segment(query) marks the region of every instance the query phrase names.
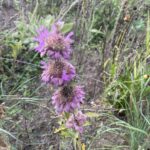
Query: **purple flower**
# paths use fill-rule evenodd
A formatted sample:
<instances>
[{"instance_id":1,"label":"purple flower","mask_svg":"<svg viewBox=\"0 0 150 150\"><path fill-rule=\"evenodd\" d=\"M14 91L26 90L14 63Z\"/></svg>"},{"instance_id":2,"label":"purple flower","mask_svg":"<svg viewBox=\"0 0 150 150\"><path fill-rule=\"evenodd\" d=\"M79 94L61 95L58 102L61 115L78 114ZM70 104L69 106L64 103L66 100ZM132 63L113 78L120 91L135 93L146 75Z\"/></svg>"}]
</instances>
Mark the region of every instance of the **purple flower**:
<instances>
[{"instance_id":1,"label":"purple flower","mask_svg":"<svg viewBox=\"0 0 150 150\"><path fill-rule=\"evenodd\" d=\"M55 92L52 97L52 104L54 105L54 109L55 108L57 113L59 114L63 112L73 112L75 109L80 107L80 104L84 103L83 102L83 100L85 96L85 92L83 91L83 87L79 86L71 85L67 85L63 87L62 87Z\"/></svg>"},{"instance_id":2,"label":"purple flower","mask_svg":"<svg viewBox=\"0 0 150 150\"><path fill-rule=\"evenodd\" d=\"M83 132L83 126L86 121L86 117L87 118L80 110L78 113L74 115L73 113L69 118L66 123L66 126L69 128L75 129L77 131L81 133Z\"/></svg>"},{"instance_id":3,"label":"purple flower","mask_svg":"<svg viewBox=\"0 0 150 150\"><path fill-rule=\"evenodd\" d=\"M42 64L43 72L41 76L42 81L44 81L46 83L50 84L50 83L57 86L64 85L70 81L75 77L75 69L73 65L72 65L68 62L64 60L58 60L54 61L51 61L47 63L45 62L40 63Z\"/></svg>"},{"instance_id":4,"label":"purple flower","mask_svg":"<svg viewBox=\"0 0 150 150\"><path fill-rule=\"evenodd\" d=\"M45 28L43 27L38 30L38 35L35 39L39 44L35 49L36 51L40 53L41 56L44 56L46 54L50 57L54 59L57 59L62 57L66 59L68 59L70 56L72 52L71 45L73 43L73 39L72 41L71 37L73 34L73 32L68 33L65 37L60 31L63 25L63 22L59 21L52 25L51 32L50 32Z\"/></svg>"},{"instance_id":5,"label":"purple flower","mask_svg":"<svg viewBox=\"0 0 150 150\"><path fill-rule=\"evenodd\" d=\"M46 54L45 45L45 40L50 36L50 32L44 27L43 26L40 28L39 29L37 32L38 32L38 36L36 38L35 36L35 41L39 42L38 43L38 45L35 49L36 52L37 50L38 54L39 52L41 56L44 56Z\"/></svg>"}]
</instances>

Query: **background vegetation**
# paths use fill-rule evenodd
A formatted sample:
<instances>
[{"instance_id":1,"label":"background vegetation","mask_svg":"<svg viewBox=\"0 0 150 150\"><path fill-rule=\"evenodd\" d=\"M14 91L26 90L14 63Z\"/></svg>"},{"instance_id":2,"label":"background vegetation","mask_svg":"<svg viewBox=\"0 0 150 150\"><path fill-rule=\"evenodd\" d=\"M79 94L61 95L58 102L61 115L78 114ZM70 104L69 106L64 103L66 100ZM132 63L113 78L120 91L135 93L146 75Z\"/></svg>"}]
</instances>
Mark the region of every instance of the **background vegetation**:
<instances>
[{"instance_id":1,"label":"background vegetation","mask_svg":"<svg viewBox=\"0 0 150 150\"><path fill-rule=\"evenodd\" d=\"M42 84L40 80L40 75L41 71L39 66L40 56L33 51L36 44L33 40L37 30L42 24L49 28L54 21L58 19L63 19L66 23L64 32L68 32L72 27L75 34L74 36L75 42L73 46L74 48L73 64L77 67L79 73L76 80L84 85L87 93L84 107L82 108L89 118L89 125L85 127L85 131L81 138L82 142L85 143L86 149L91 150L109 149L116 150L146 150L150 149L150 71L149 67L150 55L150 0L60 0L0 0L0 84L0 134L0 150L2 146L7 149L18 150L51 150L56 149L69 150L73 149L71 140L61 138L59 132L55 132L58 126L57 117L51 105L51 96L49 93L52 89Z\"/></svg>"}]
</instances>

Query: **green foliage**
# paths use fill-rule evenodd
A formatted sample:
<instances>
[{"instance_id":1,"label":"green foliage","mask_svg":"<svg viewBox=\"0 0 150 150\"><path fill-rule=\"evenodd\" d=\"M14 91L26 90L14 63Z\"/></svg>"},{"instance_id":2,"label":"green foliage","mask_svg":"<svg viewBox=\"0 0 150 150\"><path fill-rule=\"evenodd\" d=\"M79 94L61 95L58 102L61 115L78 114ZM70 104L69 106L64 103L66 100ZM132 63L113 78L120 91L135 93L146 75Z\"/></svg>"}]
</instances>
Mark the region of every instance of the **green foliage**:
<instances>
[{"instance_id":1,"label":"green foliage","mask_svg":"<svg viewBox=\"0 0 150 150\"><path fill-rule=\"evenodd\" d=\"M148 11L147 27L146 34L146 45L147 55L150 54L150 16Z\"/></svg>"},{"instance_id":2,"label":"green foliage","mask_svg":"<svg viewBox=\"0 0 150 150\"><path fill-rule=\"evenodd\" d=\"M135 29L138 31L142 31L141 30L143 31L145 28L145 23L143 19L141 19L134 22Z\"/></svg>"},{"instance_id":3,"label":"green foliage","mask_svg":"<svg viewBox=\"0 0 150 150\"><path fill-rule=\"evenodd\" d=\"M61 30L63 34L64 33L68 33L70 30L71 32L71 30L73 27L73 23L66 23Z\"/></svg>"},{"instance_id":4,"label":"green foliage","mask_svg":"<svg viewBox=\"0 0 150 150\"><path fill-rule=\"evenodd\" d=\"M9 80L12 73L14 77L11 84L12 85L8 84L2 89L7 92L9 90L11 94L16 92L17 91L18 91L24 95L24 93L29 96L30 94L34 92L32 90L28 88L35 80L39 78L36 74L39 74L39 67L38 62L39 64L40 59L39 55L34 53L33 50L37 43L34 40L34 38L37 34L37 29L38 29L42 26L44 26L50 30L52 24L55 20L53 16L49 15L45 16L44 18L37 15L36 14L37 9L38 7L38 3L33 13L28 13L28 20L26 20L24 16L23 16L16 21L15 22L15 26L16 24L15 30L9 31L11 30L8 30L3 33L4 35L3 41L0 42L6 47L7 47L7 50L3 49L5 50L2 51L4 59L2 66L3 68L4 66L5 74L1 74L2 82L8 82L8 79ZM73 23L65 23L62 29L64 34L68 32L72 29L73 25ZM25 82L29 80L28 79L33 82ZM8 71L10 75L6 74ZM27 83L28 85L25 84Z\"/></svg>"},{"instance_id":5,"label":"green foliage","mask_svg":"<svg viewBox=\"0 0 150 150\"><path fill-rule=\"evenodd\" d=\"M49 28L54 21L54 17L50 16L52 15L48 15L44 18L37 16L36 15L36 7L35 10L32 15L30 12L28 15L28 22L23 16L18 19L18 21L15 21L15 26L16 24L15 30L8 30L3 33L4 37L1 43L4 47L4 49L2 52L3 61L2 66L4 69L5 73L1 74L2 84L3 82L8 83L3 87L3 91L6 93L10 92L11 94L17 91L17 90L21 93L25 93L25 91L29 91L26 94L29 96L33 91L27 87L26 90L23 88L18 89L19 86L20 88L20 85L24 85L28 79L31 81L30 78L38 79L39 77L35 74L39 74L39 66L38 64L40 60L40 58L38 54L36 54L32 51L36 45L34 38L35 37L37 33L36 32L39 27L43 25ZM31 82L26 86L29 86L35 83ZM11 85L10 83L11 80Z\"/></svg>"},{"instance_id":6,"label":"green foliage","mask_svg":"<svg viewBox=\"0 0 150 150\"><path fill-rule=\"evenodd\" d=\"M18 55L21 54L21 50L23 49L23 46L20 40L19 42L15 41L17 42L13 44L15 45L11 44L13 45L10 44L10 48L12 49L12 57L16 60Z\"/></svg>"},{"instance_id":7,"label":"green foliage","mask_svg":"<svg viewBox=\"0 0 150 150\"><path fill-rule=\"evenodd\" d=\"M44 18L38 17L40 16L35 16L33 12L33 14L29 13L28 16L29 22L25 21L25 18L23 17L19 19L21 20L15 21L16 29L15 31L6 31L5 30L6 34L4 41L4 45L5 45L9 47L10 46L14 52L17 46L17 49L23 49L23 47L24 45L26 49L31 50L35 47L35 43L33 39L37 33L36 32L39 27L43 25L48 28L50 28L52 23L54 22L54 17L53 17L50 15L48 15Z\"/></svg>"},{"instance_id":8,"label":"green foliage","mask_svg":"<svg viewBox=\"0 0 150 150\"><path fill-rule=\"evenodd\" d=\"M95 10L93 16L94 14L91 30L90 30L92 34L92 38L91 42L94 43L99 43L101 41L105 40L112 30L113 30L116 18L119 11L119 7L118 7L120 2L117 0L110 1L104 0L100 2L99 5L96 6Z\"/></svg>"},{"instance_id":9,"label":"green foliage","mask_svg":"<svg viewBox=\"0 0 150 150\"><path fill-rule=\"evenodd\" d=\"M117 76L117 71L109 71L113 73L112 74L111 84L109 83L108 87L107 87L105 92L110 103L116 108L121 109L128 108L131 101L131 96L135 98L137 102L141 99L139 99L140 95L140 91L142 91L141 83L142 84L146 84L144 90L143 94L142 92L143 99L149 99L149 96L150 88L147 82L147 79L143 79L145 74L149 75L150 74L150 70L149 70L147 65L145 63L145 59L142 63L141 60L139 63L137 59L134 60L134 65L129 66L128 62L125 62L125 65L121 66L118 67L124 70L118 75Z\"/></svg>"},{"instance_id":10,"label":"green foliage","mask_svg":"<svg viewBox=\"0 0 150 150\"><path fill-rule=\"evenodd\" d=\"M146 142L149 138L149 134L150 118L149 116L150 112L150 95L149 97L150 89L150 82L149 73L150 75L149 63L147 63L149 58L149 20L148 18L147 29L146 44L146 48L147 48L145 52L136 52L132 58L128 59L121 63L121 65L117 62L112 64L110 72L110 78L105 93L108 100L114 107L115 108L121 111L123 110L126 118L125 121L117 120L119 121L114 123L125 128L125 132L127 135L128 142L130 146L131 149L135 150L139 148L139 147L145 149L150 145ZM141 31L143 27L138 25L139 29L141 29Z\"/></svg>"}]
</instances>

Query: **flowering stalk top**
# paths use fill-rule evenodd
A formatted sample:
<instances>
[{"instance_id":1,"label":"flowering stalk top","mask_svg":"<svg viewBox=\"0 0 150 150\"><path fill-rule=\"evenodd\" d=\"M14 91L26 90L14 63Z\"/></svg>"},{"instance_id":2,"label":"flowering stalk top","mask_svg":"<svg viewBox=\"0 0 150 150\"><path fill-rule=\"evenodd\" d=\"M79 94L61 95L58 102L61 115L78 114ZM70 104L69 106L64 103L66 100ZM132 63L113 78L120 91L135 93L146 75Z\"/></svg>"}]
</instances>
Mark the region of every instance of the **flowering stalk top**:
<instances>
[{"instance_id":1,"label":"flowering stalk top","mask_svg":"<svg viewBox=\"0 0 150 150\"><path fill-rule=\"evenodd\" d=\"M46 56L48 56L49 61L42 61L41 63L41 67L43 71L41 75L41 79L44 83L49 84L51 84L55 86L59 86L59 90L58 88L54 93L52 97L52 103L55 109L58 114L63 114L67 113L69 116L69 118L64 116L65 120L67 118L66 126L67 128L71 128L81 133L83 132L83 126L86 120L86 116L80 111L79 110L85 96L85 93L82 86L72 84L72 80L75 78L76 72L75 67L66 60L70 58L72 51L71 44L72 46L73 41L71 38L73 34L73 32L68 33L67 35L63 34L61 31L65 23L61 21L57 21L59 22L54 23L51 28L51 31L50 31L44 27L41 27L38 31L37 30L38 34L35 38L35 41L37 41L38 45L35 49L39 54L40 52L41 57Z\"/></svg>"}]
</instances>

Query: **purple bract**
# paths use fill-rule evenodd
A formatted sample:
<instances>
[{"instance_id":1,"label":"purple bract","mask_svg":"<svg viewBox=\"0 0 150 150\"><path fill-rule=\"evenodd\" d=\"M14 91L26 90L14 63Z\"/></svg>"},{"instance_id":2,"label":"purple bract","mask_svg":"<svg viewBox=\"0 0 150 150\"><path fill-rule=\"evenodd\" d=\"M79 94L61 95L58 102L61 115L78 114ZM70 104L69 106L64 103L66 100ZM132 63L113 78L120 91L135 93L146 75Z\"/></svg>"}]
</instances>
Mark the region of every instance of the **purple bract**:
<instances>
[{"instance_id":1,"label":"purple bract","mask_svg":"<svg viewBox=\"0 0 150 150\"><path fill-rule=\"evenodd\" d=\"M54 106L56 110L56 112L60 114L60 113L65 112L73 112L75 109L80 107L80 104L84 103L83 102L83 100L85 96L85 92L83 91L83 87L79 86L71 85L67 85L63 87L62 87L55 92L52 97L52 103Z\"/></svg>"},{"instance_id":2,"label":"purple bract","mask_svg":"<svg viewBox=\"0 0 150 150\"><path fill-rule=\"evenodd\" d=\"M38 43L38 45L35 49L36 51L40 53L41 56L44 56L46 54L50 57L54 59L58 59L62 57L66 59L69 59L72 52L71 45L73 43L73 39L72 41L71 37L73 34L73 32L68 33L65 37L61 32L60 34L60 29L62 28L63 24L64 23L60 21L52 25L51 32L49 32L47 28L42 27L37 31L38 33L37 38L36 36L35 41L39 42Z\"/></svg>"},{"instance_id":3,"label":"purple bract","mask_svg":"<svg viewBox=\"0 0 150 150\"><path fill-rule=\"evenodd\" d=\"M54 61L49 61L48 63L44 62L40 63L42 64L43 72L41 76L42 81L46 83L51 84L58 86L64 85L68 83L70 81L75 77L75 71L76 73L74 66L68 62L64 60L56 60Z\"/></svg>"},{"instance_id":4,"label":"purple bract","mask_svg":"<svg viewBox=\"0 0 150 150\"><path fill-rule=\"evenodd\" d=\"M80 111L78 113L74 115L73 113L69 118L66 123L66 126L69 128L71 128L81 133L83 132L83 125L85 124L86 120L87 117Z\"/></svg>"}]
</instances>

